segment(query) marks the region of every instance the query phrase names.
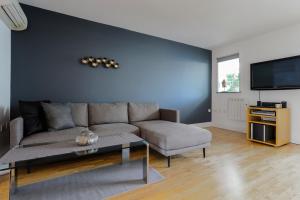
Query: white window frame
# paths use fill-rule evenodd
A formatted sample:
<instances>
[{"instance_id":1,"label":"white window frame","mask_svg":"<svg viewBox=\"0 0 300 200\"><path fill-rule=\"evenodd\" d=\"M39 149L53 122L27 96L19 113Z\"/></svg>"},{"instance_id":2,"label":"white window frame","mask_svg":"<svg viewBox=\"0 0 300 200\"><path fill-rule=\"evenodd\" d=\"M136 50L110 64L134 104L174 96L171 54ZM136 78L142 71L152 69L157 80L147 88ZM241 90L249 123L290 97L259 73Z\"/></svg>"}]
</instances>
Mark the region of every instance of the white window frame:
<instances>
[{"instance_id":1,"label":"white window frame","mask_svg":"<svg viewBox=\"0 0 300 200\"><path fill-rule=\"evenodd\" d=\"M236 53L231 55L218 58L217 59L217 63L216 61L217 67L217 87L216 89L217 93L241 93L241 79L239 79L239 91L234 92L228 91L219 91L219 66L219 62L222 62L230 60L239 58L240 60L239 53ZM240 61L239 63L239 76L240 74Z\"/></svg>"}]
</instances>

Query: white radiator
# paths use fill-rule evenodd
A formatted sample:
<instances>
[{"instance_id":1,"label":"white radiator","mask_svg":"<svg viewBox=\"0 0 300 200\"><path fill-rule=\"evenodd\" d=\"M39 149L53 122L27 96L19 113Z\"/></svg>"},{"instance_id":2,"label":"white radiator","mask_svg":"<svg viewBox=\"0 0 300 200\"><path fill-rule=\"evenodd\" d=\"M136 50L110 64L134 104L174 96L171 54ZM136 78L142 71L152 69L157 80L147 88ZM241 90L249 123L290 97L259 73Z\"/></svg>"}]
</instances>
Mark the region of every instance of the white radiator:
<instances>
[{"instance_id":1,"label":"white radiator","mask_svg":"<svg viewBox=\"0 0 300 200\"><path fill-rule=\"evenodd\" d=\"M9 150L9 141L10 137L9 132L9 123L2 123L4 124L0 124L0 157L6 152Z\"/></svg>"},{"instance_id":2,"label":"white radiator","mask_svg":"<svg viewBox=\"0 0 300 200\"><path fill-rule=\"evenodd\" d=\"M0 124L0 135L9 135L9 123L7 122L8 123L4 123Z\"/></svg>"},{"instance_id":3,"label":"white radiator","mask_svg":"<svg viewBox=\"0 0 300 200\"><path fill-rule=\"evenodd\" d=\"M245 121L246 119L246 108L247 104L244 98L228 98L227 103L227 111L228 119L238 121Z\"/></svg>"}]
</instances>

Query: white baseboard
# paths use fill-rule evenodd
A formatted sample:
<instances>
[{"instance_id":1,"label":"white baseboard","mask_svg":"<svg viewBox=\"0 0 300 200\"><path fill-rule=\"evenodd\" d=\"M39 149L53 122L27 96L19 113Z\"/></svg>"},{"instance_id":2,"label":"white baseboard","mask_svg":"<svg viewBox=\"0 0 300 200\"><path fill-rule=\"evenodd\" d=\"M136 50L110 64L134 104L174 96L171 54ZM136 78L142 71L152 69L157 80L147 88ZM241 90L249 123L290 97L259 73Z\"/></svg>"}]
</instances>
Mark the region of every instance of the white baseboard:
<instances>
[{"instance_id":1,"label":"white baseboard","mask_svg":"<svg viewBox=\"0 0 300 200\"><path fill-rule=\"evenodd\" d=\"M230 130L243 133L246 133L246 130L244 126L239 124L235 125L226 124L214 123L213 126L219 128Z\"/></svg>"},{"instance_id":2,"label":"white baseboard","mask_svg":"<svg viewBox=\"0 0 300 200\"><path fill-rule=\"evenodd\" d=\"M197 123L192 125L197 125L197 126L202 128L211 127L212 126L212 122L206 122L202 123Z\"/></svg>"},{"instance_id":3,"label":"white baseboard","mask_svg":"<svg viewBox=\"0 0 300 200\"><path fill-rule=\"evenodd\" d=\"M237 126L227 125L221 124L210 122L206 122L202 123L197 123L192 125L197 125L199 127L203 128L210 127L214 127L224 129L230 130L238 132L244 133L246 132L244 127L242 126Z\"/></svg>"}]
</instances>

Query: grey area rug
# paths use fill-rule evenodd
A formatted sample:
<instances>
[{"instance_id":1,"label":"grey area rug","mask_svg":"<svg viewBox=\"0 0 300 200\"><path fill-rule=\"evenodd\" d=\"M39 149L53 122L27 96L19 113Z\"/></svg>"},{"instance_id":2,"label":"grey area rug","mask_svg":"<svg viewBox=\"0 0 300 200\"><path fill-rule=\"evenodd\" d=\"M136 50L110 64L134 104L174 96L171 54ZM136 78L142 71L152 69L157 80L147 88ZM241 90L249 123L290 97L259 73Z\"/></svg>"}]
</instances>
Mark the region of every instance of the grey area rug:
<instances>
[{"instance_id":1,"label":"grey area rug","mask_svg":"<svg viewBox=\"0 0 300 200\"><path fill-rule=\"evenodd\" d=\"M146 185L142 179L142 161L133 161L122 165L117 165L96 169L54 179L21 187L17 189L16 193L11 196L12 200L83 200L100 200L105 198L111 196L132 190L142 187ZM155 183L165 178L154 169L150 167L149 174L149 183Z\"/></svg>"}]
</instances>

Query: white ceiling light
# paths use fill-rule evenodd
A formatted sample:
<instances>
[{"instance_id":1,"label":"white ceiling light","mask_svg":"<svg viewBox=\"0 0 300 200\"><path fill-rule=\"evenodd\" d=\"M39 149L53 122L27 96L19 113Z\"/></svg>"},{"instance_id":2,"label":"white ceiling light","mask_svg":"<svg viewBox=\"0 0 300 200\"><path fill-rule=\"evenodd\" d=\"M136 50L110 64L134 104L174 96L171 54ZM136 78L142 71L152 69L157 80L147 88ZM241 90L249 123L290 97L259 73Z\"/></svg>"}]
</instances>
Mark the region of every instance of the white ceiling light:
<instances>
[{"instance_id":1,"label":"white ceiling light","mask_svg":"<svg viewBox=\"0 0 300 200\"><path fill-rule=\"evenodd\" d=\"M18 1L16 0L0 0L0 17L5 24L12 30L19 31L25 30L27 27L28 22L26 17Z\"/></svg>"}]
</instances>

